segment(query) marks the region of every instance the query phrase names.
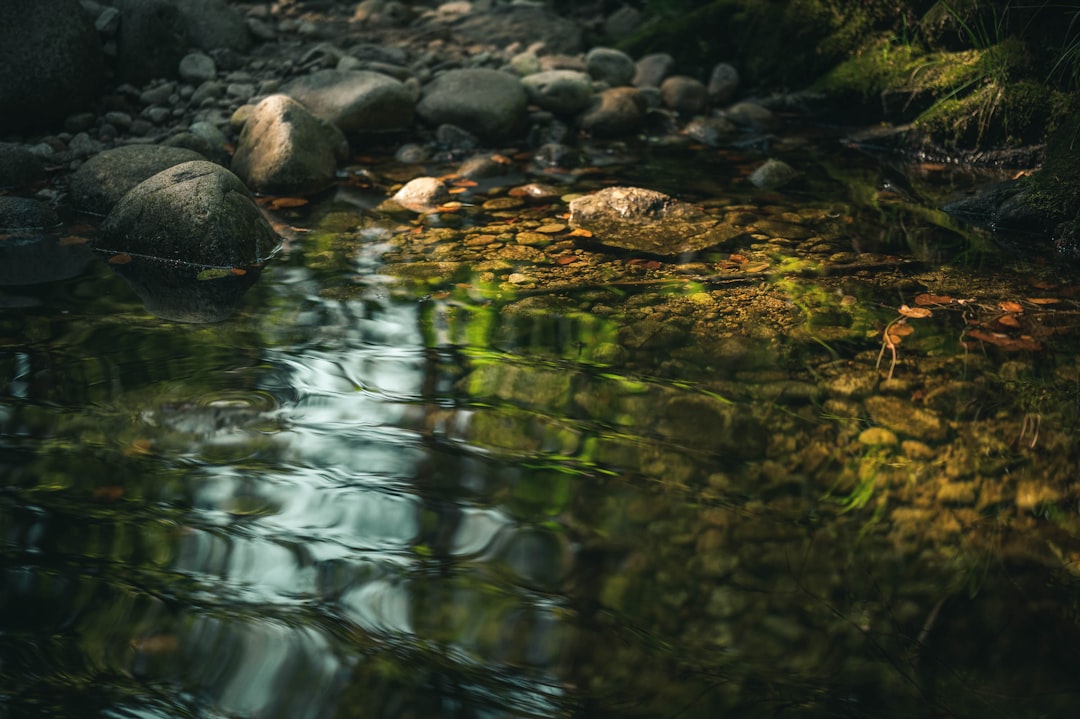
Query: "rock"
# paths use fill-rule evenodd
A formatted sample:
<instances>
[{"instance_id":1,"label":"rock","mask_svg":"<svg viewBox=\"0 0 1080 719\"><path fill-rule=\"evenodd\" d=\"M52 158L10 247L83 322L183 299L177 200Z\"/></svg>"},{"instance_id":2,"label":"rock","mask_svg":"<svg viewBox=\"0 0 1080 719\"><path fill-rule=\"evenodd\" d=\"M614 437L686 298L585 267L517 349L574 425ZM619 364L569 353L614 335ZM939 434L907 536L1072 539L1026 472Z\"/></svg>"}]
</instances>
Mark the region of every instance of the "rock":
<instances>
[{"instance_id":1,"label":"rock","mask_svg":"<svg viewBox=\"0 0 1080 719\"><path fill-rule=\"evenodd\" d=\"M180 61L188 51L189 43L187 22L176 5L168 0L116 0L115 5L121 12L121 23L116 37L117 49L117 73L120 79L138 85L144 84L151 79L176 76Z\"/></svg>"},{"instance_id":2,"label":"rock","mask_svg":"<svg viewBox=\"0 0 1080 719\"><path fill-rule=\"evenodd\" d=\"M515 55L510 59L509 64L512 69L520 75L527 76L542 71L540 60L536 53L531 51L526 51Z\"/></svg>"},{"instance_id":3,"label":"rock","mask_svg":"<svg viewBox=\"0 0 1080 719\"><path fill-rule=\"evenodd\" d=\"M582 154L577 148L561 143L546 143L538 147L533 157L535 163L542 168L574 169L582 164Z\"/></svg>"},{"instance_id":4,"label":"rock","mask_svg":"<svg viewBox=\"0 0 1080 719\"><path fill-rule=\"evenodd\" d=\"M737 69L728 63L719 63L714 67L707 85L707 93L711 102L718 105L728 102L735 94L738 88L740 79Z\"/></svg>"},{"instance_id":5,"label":"rock","mask_svg":"<svg viewBox=\"0 0 1080 719\"><path fill-rule=\"evenodd\" d=\"M726 109L725 116L737 125L757 130L768 130L775 129L779 124L774 114L767 108L759 104L750 102L740 102Z\"/></svg>"},{"instance_id":6,"label":"rock","mask_svg":"<svg viewBox=\"0 0 1080 719\"><path fill-rule=\"evenodd\" d=\"M788 164L780 160L769 159L753 171L748 179L755 186L762 189L773 190L778 189L788 184L798 177L798 172Z\"/></svg>"},{"instance_id":7,"label":"rock","mask_svg":"<svg viewBox=\"0 0 1080 719\"><path fill-rule=\"evenodd\" d=\"M423 89L421 98L416 107L417 114L431 125L451 124L466 128L480 138L488 141L504 139L524 130L526 116L527 95L520 79L510 73L481 68L452 70L438 76Z\"/></svg>"},{"instance_id":8,"label":"rock","mask_svg":"<svg viewBox=\"0 0 1080 719\"><path fill-rule=\"evenodd\" d=\"M554 70L534 73L523 78L522 83L531 102L558 115L568 116L576 114L584 110L590 105L593 95L592 83L589 76L585 73L569 70Z\"/></svg>"},{"instance_id":9,"label":"rock","mask_svg":"<svg viewBox=\"0 0 1080 719\"><path fill-rule=\"evenodd\" d=\"M47 205L37 200L27 198L0 196L0 232L7 233L20 230L39 230L50 229L59 224L59 220L53 210Z\"/></svg>"},{"instance_id":10,"label":"rock","mask_svg":"<svg viewBox=\"0 0 1080 719\"><path fill-rule=\"evenodd\" d=\"M737 132L737 128L730 121L723 117L696 117L689 121L683 128L683 134L698 142L715 147L722 144Z\"/></svg>"},{"instance_id":11,"label":"rock","mask_svg":"<svg viewBox=\"0 0 1080 719\"><path fill-rule=\"evenodd\" d=\"M28 188L45 178L45 168L43 160L28 148L20 144L0 142L0 188L14 188L19 189Z\"/></svg>"},{"instance_id":12,"label":"rock","mask_svg":"<svg viewBox=\"0 0 1080 719\"><path fill-rule=\"evenodd\" d=\"M487 154L472 156L458 166L456 174L462 177L473 180L480 180L498 177L506 177L518 174L516 166L502 158L495 157Z\"/></svg>"},{"instance_id":13,"label":"rock","mask_svg":"<svg viewBox=\"0 0 1080 719\"><path fill-rule=\"evenodd\" d=\"M661 98L665 106L683 115L693 115L701 113L707 108L708 102L707 90L704 84L691 77L677 75L666 78L660 86Z\"/></svg>"},{"instance_id":14,"label":"rock","mask_svg":"<svg viewBox=\"0 0 1080 719\"><path fill-rule=\"evenodd\" d=\"M764 455L768 433L761 421L745 408L717 399L703 395L665 392L656 402L651 415L660 435L682 446L718 454L734 460L744 460L760 458Z\"/></svg>"},{"instance_id":15,"label":"rock","mask_svg":"<svg viewBox=\"0 0 1080 719\"><path fill-rule=\"evenodd\" d=\"M0 286L22 286L54 281L77 276L93 258L89 248L82 244L61 242L60 238L51 232L59 225L58 215L47 205L34 199L0 196L0 251Z\"/></svg>"},{"instance_id":16,"label":"rock","mask_svg":"<svg viewBox=\"0 0 1080 719\"><path fill-rule=\"evenodd\" d=\"M191 45L205 51L220 49L228 49L240 53L245 53L250 49L252 42L245 19L236 8L230 6L223 0L173 0L184 20Z\"/></svg>"},{"instance_id":17,"label":"rock","mask_svg":"<svg viewBox=\"0 0 1080 719\"><path fill-rule=\"evenodd\" d=\"M181 79L194 84L212 80L216 77L217 70L213 58L201 52L193 52L184 56L179 63L178 72Z\"/></svg>"},{"instance_id":18,"label":"rock","mask_svg":"<svg viewBox=\"0 0 1080 719\"><path fill-rule=\"evenodd\" d=\"M631 83L636 87L659 87L665 78L671 73L675 66L675 59L668 53L655 53L641 57L635 64L635 74Z\"/></svg>"},{"instance_id":19,"label":"rock","mask_svg":"<svg viewBox=\"0 0 1080 719\"><path fill-rule=\"evenodd\" d=\"M620 87L608 89L594 96L591 106L578 118L581 129L598 138L615 137L635 132L641 127L647 105L644 95L637 88Z\"/></svg>"},{"instance_id":20,"label":"rock","mask_svg":"<svg viewBox=\"0 0 1080 719\"><path fill-rule=\"evenodd\" d=\"M742 230L726 224L699 209L659 192L635 187L610 187L590 195L573 200L570 204L570 226L591 232L593 240L607 246L665 256L698 251L714 246L741 234Z\"/></svg>"},{"instance_id":21,"label":"rock","mask_svg":"<svg viewBox=\"0 0 1080 719\"><path fill-rule=\"evenodd\" d=\"M76 0L5 0L0 15L0 102L0 132L57 127L70 114L88 105L97 95L104 73L104 60L98 34Z\"/></svg>"},{"instance_id":22,"label":"rock","mask_svg":"<svg viewBox=\"0 0 1080 719\"><path fill-rule=\"evenodd\" d=\"M312 114L301 104L287 96L278 94L266 98L255 107L241 134L230 168L252 189L261 193L285 195L308 195L324 190L334 181L338 164L347 161L349 154L348 143L343 133L335 125Z\"/></svg>"},{"instance_id":23,"label":"rock","mask_svg":"<svg viewBox=\"0 0 1080 719\"><path fill-rule=\"evenodd\" d=\"M281 91L304 105L315 115L334 124L347 134L375 133L400 130L409 127L413 120L414 96L405 84L387 75L370 71L344 71L335 69L318 71L309 75L300 77L286 84Z\"/></svg>"},{"instance_id":24,"label":"rock","mask_svg":"<svg viewBox=\"0 0 1080 719\"><path fill-rule=\"evenodd\" d=\"M446 185L442 180L432 177L420 177L412 180L405 184L393 197L393 201L405 208L418 213L425 213L434 211L438 206L450 199L451 196Z\"/></svg>"},{"instance_id":25,"label":"rock","mask_svg":"<svg viewBox=\"0 0 1080 719\"><path fill-rule=\"evenodd\" d=\"M605 47L595 47L587 53L585 58L586 70L593 79L605 83L610 87L617 87L630 85L635 76L637 68L632 58L622 51Z\"/></svg>"},{"instance_id":26,"label":"rock","mask_svg":"<svg viewBox=\"0 0 1080 719\"><path fill-rule=\"evenodd\" d=\"M488 11L474 12L452 22L451 29L454 35L464 41L506 47L516 42L524 46L539 45L547 53L577 55L582 49L582 29L573 21L559 16L543 7L522 4L496 7Z\"/></svg>"},{"instance_id":27,"label":"rock","mask_svg":"<svg viewBox=\"0 0 1080 719\"><path fill-rule=\"evenodd\" d=\"M176 165L156 174L133 188L113 209L99 228L102 236L97 248L107 252L128 254L199 265L228 268L255 264L265 261L279 245L279 239L255 204L253 196L236 175L210 161L198 160Z\"/></svg>"},{"instance_id":28,"label":"rock","mask_svg":"<svg viewBox=\"0 0 1080 719\"><path fill-rule=\"evenodd\" d=\"M169 167L189 161L207 159L192 150L158 145L128 145L104 151L87 160L71 177L69 187L69 201L75 209L85 212L107 214L129 190L148 178Z\"/></svg>"},{"instance_id":29,"label":"rock","mask_svg":"<svg viewBox=\"0 0 1080 719\"><path fill-rule=\"evenodd\" d=\"M915 407L909 402L895 396L873 396L867 398L864 402L867 411L874 422L899 434L925 441L939 441L946 438L949 429L936 413Z\"/></svg>"}]
</instances>

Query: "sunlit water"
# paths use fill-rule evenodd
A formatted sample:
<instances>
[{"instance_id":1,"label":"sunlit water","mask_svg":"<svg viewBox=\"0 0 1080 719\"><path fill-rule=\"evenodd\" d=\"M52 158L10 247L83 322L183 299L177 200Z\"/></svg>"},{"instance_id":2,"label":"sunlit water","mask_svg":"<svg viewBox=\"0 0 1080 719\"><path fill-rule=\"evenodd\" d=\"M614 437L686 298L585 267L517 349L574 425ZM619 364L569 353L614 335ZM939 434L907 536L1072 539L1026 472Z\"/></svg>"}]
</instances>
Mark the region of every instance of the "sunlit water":
<instances>
[{"instance_id":1,"label":"sunlit water","mask_svg":"<svg viewBox=\"0 0 1080 719\"><path fill-rule=\"evenodd\" d=\"M627 331L617 303L641 301L631 290L559 312L517 313L459 283L401 283L381 265L385 233L300 234L270 263L231 319L215 324L177 324L149 315L127 285L99 260L74 279L7 287L9 308L0 317L0 717L574 717L1062 716L1079 707L1075 497L1056 480L1044 501L948 499L870 501L842 482L844 472L889 472L899 457L859 448L841 422L824 405L827 369L874 352L882 341L741 337L733 357L697 354L689 326L666 316L655 340ZM850 177L810 169L811 183L783 203L854 208L859 230L837 241L954 266L971 245L921 227L898 228L852 199L885 183L872 161L849 153ZM982 488L1026 480L1023 469L1057 479L1076 467L1070 426L1042 427L1041 454L985 445L1001 462L953 474ZM706 196L721 194L733 171L712 155L699 165L614 166L625 181ZM1020 354L1033 374L1076 367L1064 344L1054 352ZM924 464L948 475L945 464L968 461L923 436L940 455ZM1055 397L1043 416L1075 419L1074 397ZM301 229L318 226L321 209L285 217ZM984 398L961 421L993 415L993 403ZM935 357L952 351L932 344L915 356ZM811 301L793 288L790 305ZM1020 417L1000 419L1011 433Z\"/></svg>"}]
</instances>

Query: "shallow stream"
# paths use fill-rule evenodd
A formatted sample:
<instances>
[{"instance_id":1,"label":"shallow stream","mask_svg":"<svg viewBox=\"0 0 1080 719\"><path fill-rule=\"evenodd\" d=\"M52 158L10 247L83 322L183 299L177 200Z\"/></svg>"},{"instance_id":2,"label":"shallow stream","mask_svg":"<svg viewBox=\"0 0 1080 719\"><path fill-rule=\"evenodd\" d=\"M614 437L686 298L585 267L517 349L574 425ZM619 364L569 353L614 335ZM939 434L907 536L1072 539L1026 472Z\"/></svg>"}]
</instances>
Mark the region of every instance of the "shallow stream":
<instances>
[{"instance_id":1,"label":"shallow stream","mask_svg":"<svg viewBox=\"0 0 1080 719\"><path fill-rule=\"evenodd\" d=\"M944 198L988 178L953 168L870 157L814 134L774 141L767 149L796 167L801 178L779 191L756 190L746 179L762 152L679 145L604 147L573 172L552 173L508 152L506 177L476 182L450 177L454 201L425 217L379 206L397 183L450 166L404 166L373 156L344 171L339 189L311 204L266 200L286 246L256 277L209 273L176 281L105 257L66 258L93 230L72 224L61 233L51 258L5 274L0 313L0 717L656 717L1072 717L1080 706L1080 486L1080 359L1077 273L1043 238L1003 238L958 225L935 208ZM611 183L650 187L700 205L739 230L726 244L691 257L652 257L612 250L566 225L567 200ZM236 311L217 323L174 323L157 315L206 313L231 300Z\"/></svg>"}]
</instances>

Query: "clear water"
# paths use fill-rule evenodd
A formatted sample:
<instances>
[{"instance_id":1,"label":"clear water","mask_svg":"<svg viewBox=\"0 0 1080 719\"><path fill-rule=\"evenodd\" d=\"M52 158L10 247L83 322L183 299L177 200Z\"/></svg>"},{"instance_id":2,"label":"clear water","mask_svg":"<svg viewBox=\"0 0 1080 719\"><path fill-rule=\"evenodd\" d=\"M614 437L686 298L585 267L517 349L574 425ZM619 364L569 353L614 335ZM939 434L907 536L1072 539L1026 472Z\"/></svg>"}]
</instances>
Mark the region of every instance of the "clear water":
<instances>
[{"instance_id":1,"label":"clear water","mask_svg":"<svg viewBox=\"0 0 1080 719\"><path fill-rule=\"evenodd\" d=\"M382 217L372 209L384 188L344 189L312 206L276 213L290 241L220 323L176 323L153 315L114 268L97 257L71 278L7 286L0 322L0 717L785 717L1070 716L1080 705L1076 462L1077 373L1068 269L1045 247L1016 253L891 193L878 162L817 140L793 149L805 181L786 193L757 193L737 180L757 158L707 150L611 155L602 170L556 180L567 193L614 181L650 186L721 207L754 207L762 218L823 217L812 236L768 243L776 228L707 256L659 267L593 247L574 250L614 286L544 294L546 277L515 294L505 267L460 259L433 234L420 262L396 238L425 234L438 222ZM935 276L989 300L1037 275L1046 287L1017 289L1016 299L1054 296L1055 314L1026 310L1046 329L1037 351L958 342L982 305L938 311L901 348L893 380L883 385L889 360L873 369L885 326ZM803 258L818 246L921 262L920 276L771 277L757 281L673 289L664 279L751 265L782 247ZM878 395L932 411L948 425L943 432L869 411ZM940 171L928 180L911 175L925 196L952 191L964 175ZM884 425L904 444L877 443L862 431ZM411 169L385 164L376 171L405 177ZM471 189L465 200L477 207L490 196ZM843 391L849 372L867 391Z\"/></svg>"}]
</instances>

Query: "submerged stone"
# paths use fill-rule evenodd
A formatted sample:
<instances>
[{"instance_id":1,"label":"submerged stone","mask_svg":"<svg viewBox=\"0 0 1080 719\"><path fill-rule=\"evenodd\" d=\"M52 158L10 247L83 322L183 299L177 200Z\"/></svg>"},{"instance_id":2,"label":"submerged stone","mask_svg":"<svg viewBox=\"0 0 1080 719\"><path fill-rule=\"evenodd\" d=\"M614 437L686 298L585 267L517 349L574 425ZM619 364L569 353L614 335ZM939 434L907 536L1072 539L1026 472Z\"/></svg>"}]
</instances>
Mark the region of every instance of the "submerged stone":
<instances>
[{"instance_id":1,"label":"submerged stone","mask_svg":"<svg viewBox=\"0 0 1080 719\"><path fill-rule=\"evenodd\" d=\"M698 208L656 191L633 187L610 187L591 195L574 199L570 204L570 226L589 231L595 241L610 247L645 252L658 255L672 255L700 251L727 241L743 233L740 229L704 212Z\"/></svg>"}]
</instances>

